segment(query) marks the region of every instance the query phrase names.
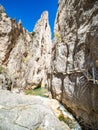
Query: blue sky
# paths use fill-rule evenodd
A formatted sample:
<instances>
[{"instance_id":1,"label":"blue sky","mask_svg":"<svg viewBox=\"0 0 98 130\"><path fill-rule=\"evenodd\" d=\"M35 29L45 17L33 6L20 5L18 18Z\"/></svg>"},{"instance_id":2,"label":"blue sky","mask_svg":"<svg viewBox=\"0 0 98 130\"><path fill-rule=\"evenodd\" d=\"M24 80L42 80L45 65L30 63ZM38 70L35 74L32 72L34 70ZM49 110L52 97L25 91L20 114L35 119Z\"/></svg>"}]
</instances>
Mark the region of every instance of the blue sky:
<instances>
[{"instance_id":1,"label":"blue sky","mask_svg":"<svg viewBox=\"0 0 98 130\"><path fill-rule=\"evenodd\" d=\"M23 26L24 27L29 31L31 32L33 29L37 21L40 17L42 13L42 12L47 10L49 13L49 21L51 28L51 29L53 33L54 23L55 19L57 10L58 2L58 0L0 0L0 5L1 3L4 7L8 15L12 18L16 18L17 20L21 19Z\"/></svg>"}]
</instances>

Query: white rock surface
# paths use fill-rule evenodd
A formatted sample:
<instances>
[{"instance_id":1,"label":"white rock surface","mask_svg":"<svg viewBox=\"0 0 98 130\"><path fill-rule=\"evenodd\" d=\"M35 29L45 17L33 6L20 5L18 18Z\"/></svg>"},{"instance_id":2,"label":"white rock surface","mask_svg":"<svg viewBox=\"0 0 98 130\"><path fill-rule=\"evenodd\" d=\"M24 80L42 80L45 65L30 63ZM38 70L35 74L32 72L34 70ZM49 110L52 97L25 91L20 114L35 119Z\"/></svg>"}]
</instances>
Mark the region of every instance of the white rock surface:
<instances>
[{"instance_id":1,"label":"white rock surface","mask_svg":"<svg viewBox=\"0 0 98 130\"><path fill-rule=\"evenodd\" d=\"M16 21L8 17L4 10L2 6L0 6L0 50L0 66L5 65L5 68L7 68L7 73L13 83L13 87L25 88L25 87L39 86L43 87L47 86L47 72L50 65L52 44L51 37L51 32L48 20L48 13L47 11L42 14L41 17L36 24L33 32L31 33L27 32L22 26L22 24L20 21L17 25Z\"/></svg>"},{"instance_id":2,"label":"white rock surface","mask_svg":"<svg viewBox=\"0 0 98 130\"><path fill-rule=\"evenodd\" d=\"M28 96L21 94L14 94L8 91L4 90L0 90L0 130L70 130L67 125L61 124L63 123L59 121L54 114L54 112L53 112L50 104L53 104L53 101L55 104L55 101L35 96Z\"/></svg>"}]
</instances>

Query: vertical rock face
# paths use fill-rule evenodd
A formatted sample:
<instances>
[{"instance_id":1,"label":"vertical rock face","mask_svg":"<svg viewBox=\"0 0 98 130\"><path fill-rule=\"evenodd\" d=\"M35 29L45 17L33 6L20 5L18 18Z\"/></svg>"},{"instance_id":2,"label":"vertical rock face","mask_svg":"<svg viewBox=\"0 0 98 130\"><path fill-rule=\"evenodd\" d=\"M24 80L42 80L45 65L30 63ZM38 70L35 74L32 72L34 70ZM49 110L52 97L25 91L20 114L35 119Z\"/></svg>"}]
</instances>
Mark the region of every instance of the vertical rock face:
<instances>
[{"instance_id":1,"label":"vertical rock face","mask_svg":"<svg viewBox=\"0 0 98 130\"><path fill-rule=\"evenodd\" d=\"M18 87L34 87L34 85L39 86L43 86L47 85L47 76L48 66L50 66L51 52L51 34L50 27L48 21L48 12L44 12L41 17L38 21L35 27L34 32L31 33L27 32L23 27L22 29L22 24L20 21L17 25L16 21L9 18L4 11L3 7L1 5L0 7L0 66L4 66L7 70L7 73L11 80L13 84L13 87L17 86Z\"/></svg>"},{"instance_id":2,"label":"vertical rock face","mask_svg":"<svg viewBox=\"0 0 98 130\"><path fill-rule=\"evenodd\" d=\"M33 41L29 47L30 47L29 49L31 54L30 58L28 62L29 73L28 75L27 82L33 84L31 83L35 84L34 83L38 85L44 86L47 85L47 74L46 76L48 69L49 65L50 67L51 53L51 48L52 44L51 39L51 34L49 25L48 20L48 12L44 12L41 17L38 21L34 29L33 36L34 34L33 39Z\"/></svg>"},{"instance_id":3,"label":"vertical rock face","mask_svg":"<svg viewBox=\"0 0 98 130\"><path fill-rule=\"evenodd\" d=\"M98 1L96 0L63 0L59 0L59 5L55 23L54 38L54 44L52 50L52 57L51 72L48 78L50 86L49 87L52 93L53 97L58 99L64 104L74 113L76 117L86 128L90 129L98 129Z\"/></svg>"},{"instance_id":4,"label":"vertical rock face","mask_svg":"<svg viewBox=\"0 0 98 130\"><path fill-rule=\"evenodd\" d=\"M14 49L15 44L17 39L20 34L21 32L22 34L22 26L21 28L20 24L16 24L16 20L11 20L7 15L4 10L2 6L0 6L0 65L2 64L6 64L7 60L8 62L9 55L12 49L13 47Z\"/></svg>"}]
</instances>

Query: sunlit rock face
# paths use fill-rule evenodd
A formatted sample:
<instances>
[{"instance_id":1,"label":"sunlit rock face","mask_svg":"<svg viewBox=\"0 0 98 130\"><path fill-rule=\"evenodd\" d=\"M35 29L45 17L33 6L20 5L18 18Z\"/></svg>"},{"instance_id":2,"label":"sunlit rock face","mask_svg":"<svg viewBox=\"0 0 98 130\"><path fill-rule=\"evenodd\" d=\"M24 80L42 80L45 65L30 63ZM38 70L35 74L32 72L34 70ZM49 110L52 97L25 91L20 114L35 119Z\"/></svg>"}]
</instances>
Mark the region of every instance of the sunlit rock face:
<instances>
[{"instance_id":1,"label":"sunlit rock face","mask_svg":"<svg viewBox=\"0 0 98 130\"><path fill-rule=\"evenodd\" d=\"M55 106L51 106L56 103L57 103L55 100L43 98L38 96L33 96L20 94L12 93L8 91L4 90L0 90L0 130L70 130L70 129L67 125L62 122L55 116L54 111L52 108L52 107L56 108Z\"/></svg>"},{"instance_id":2,"label":"sunlit rock face","mask_svg":"<svg viewBox=\"0 0 98 130\"><path fill-rule=\"evenodd\" d=\"M58 5L59 5L57 14L55 22L54 37L54 42L52 50L51 72L48 76L49 82L49 87L52 93L53 97L58 99L70 109L85 128L83 129L98 129L98 75L98 1L96 0L59 0Z\"/></svg>"},{"instance_id":3,"label":"sunlit rock face","mask_svg":"<svg viewBox=\"0 0 98 130\"><path fill-rule=\"evenodd\" d=\"M0 65L2 64L6 64L6 61L7 63L9 56L10 51L11 53L12 47L13 49L15 45L18 37L19 37L20 33L22 33L22 31L23 31L21 26L20 24L16 24L16 20L14 18L13 20L7 16L7 15L4 10L2 6L0 6Z\"/></svg>"},{"instance_id":4,"label":"sunlit rock face","mask_svg":"<svg viewBox=\"0 0 98 130\"><path fill-rule=\"evenodd\" d=\"M41 17L36 24L33 32L31 33L30 33L22 27L22 23L20 21L17 25L16 21L8 17L4 10L2 6L0 6L0 65L5 67L6 69L7 67L7 73L13 83L13 87L16 87L14 86L21 88L39 86L43 86L43 87L47 85L47 75L48 67L50 66L51 52L51 34L50 27L48 21L48 12L44 12Z\"/></svg>"}]
</instances>

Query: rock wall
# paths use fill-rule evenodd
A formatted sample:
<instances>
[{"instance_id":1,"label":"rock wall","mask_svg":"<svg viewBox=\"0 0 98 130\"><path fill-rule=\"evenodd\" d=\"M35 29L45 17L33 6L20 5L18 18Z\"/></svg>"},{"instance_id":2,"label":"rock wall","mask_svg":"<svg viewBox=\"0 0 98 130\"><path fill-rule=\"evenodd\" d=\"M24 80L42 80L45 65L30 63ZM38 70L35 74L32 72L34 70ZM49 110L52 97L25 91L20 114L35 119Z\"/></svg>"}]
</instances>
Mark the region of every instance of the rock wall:
<instances>
[{"instance_id":1,"label":"rock wall","mask_svg":"<svg viewBox=\"0 0 98 130\"><path fill-rule=\"evenodd\" d=\"M22 27L22 23L20 22L17 24L15 19L9 18L5 12L4 8L0 5L0 88L5 88L10 89L13 87L26 88L35 88L35 86L44 86L48 85L53 97L57 99L63 103L76 117L80 123L84 126L83 129L87 129L98 130L98 43L97 45L98 37L98 0L63 0L59 0L58 6L58 10L55 23L54 36L54 43L52 48L51 33L48 21L48 13L44 12L39 20L35 26L34 31L30 33ZM11 86L11 88L8 87Z\"/></svg>"},{"instance_id":2,"label":"rock wall","mask_svg":"<svg viewBox=\"0 0 98 130\"><path fill-rule=\"evenodd\" d=\"M70 109L79 121L84 127L83 129L91 129L93 130L98 129L98 1L96 0L63 0L59 0L58 5L58 10L55 23L54 36L54 42L52 50L52 54L51 69L49 74L48 72L48 76L49 88L52 93L53 98L55 98L59 100Z\"/></svg>"},{"instance_id":3,"label":"rock wall","mask_svg":"<svg viewBox=\"0 0 98 130\"><path fill-rule=\"evenodd\" d=\"M48 66L50 66L51 52L51 34L50 27L48 21L48 12L44 12L41 17L36 24L33 32L31 33L30 33L22 27L22 23L20 21L17 25L16 21L8 17L4 10L2 6L0 6L0 66L6 68L7 75L8 75L12 82L12 86L15 87L23 88L27 87L30 88L30 87L34 88L36 86L46 86L47 84L47 76Z\"/></svg>"}]
</instances>

